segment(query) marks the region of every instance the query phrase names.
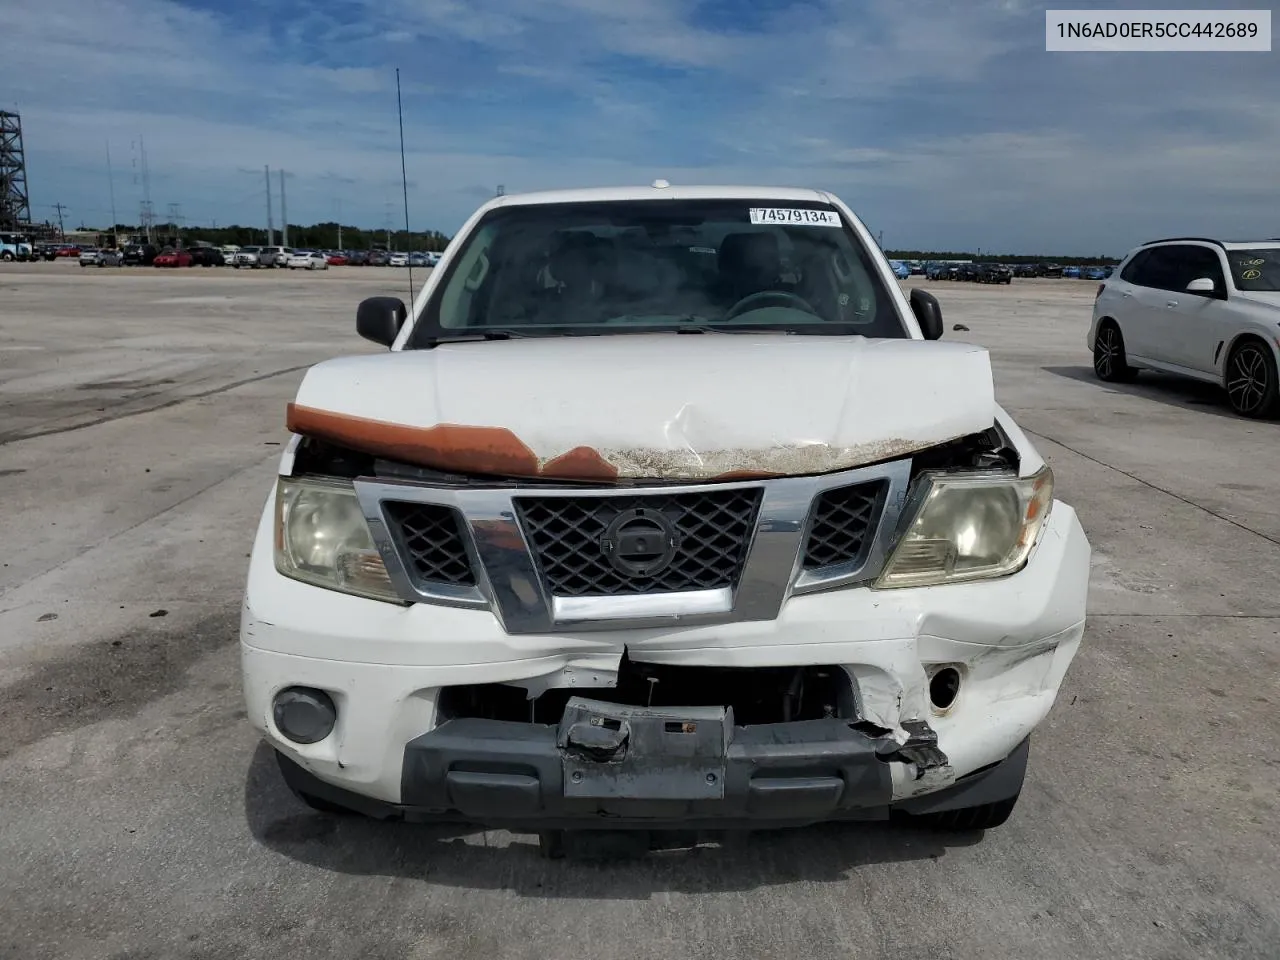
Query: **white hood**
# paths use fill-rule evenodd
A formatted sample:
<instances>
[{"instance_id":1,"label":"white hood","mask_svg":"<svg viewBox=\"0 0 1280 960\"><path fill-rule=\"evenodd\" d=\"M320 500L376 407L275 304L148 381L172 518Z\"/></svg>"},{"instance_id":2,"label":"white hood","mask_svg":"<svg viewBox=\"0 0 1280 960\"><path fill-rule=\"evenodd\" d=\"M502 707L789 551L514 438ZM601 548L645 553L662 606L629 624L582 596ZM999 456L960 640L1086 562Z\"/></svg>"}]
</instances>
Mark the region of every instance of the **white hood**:
<instances>
[{"instance_id":1,"label":"white hood","mask_svg":"<svg viewBox=\"0 0 1280 960\"><path fill-rule=\"evenodd\" d=\"M992 427L997 415L989 357L985 349L970 344L842 337L707 333L698 335L655 334L454 343L430 349L336 359L309 369L290 412L290 429L438 469L591 479L603 476L662 479L815 474L884 460Z\"/></svg>"}]
</instances>

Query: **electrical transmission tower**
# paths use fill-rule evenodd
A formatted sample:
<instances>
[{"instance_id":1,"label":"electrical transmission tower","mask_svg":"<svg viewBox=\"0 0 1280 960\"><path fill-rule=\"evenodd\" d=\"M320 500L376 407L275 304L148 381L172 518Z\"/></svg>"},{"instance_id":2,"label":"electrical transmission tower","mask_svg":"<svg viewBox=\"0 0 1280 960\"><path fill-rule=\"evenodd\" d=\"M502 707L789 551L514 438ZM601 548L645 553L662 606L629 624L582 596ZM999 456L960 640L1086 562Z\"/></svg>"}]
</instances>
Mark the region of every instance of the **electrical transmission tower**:
<instances>
[{"instance_id":1,"label":"electrical transmission tower","mask_svg":"<svg viewBox=\"0 0 1280 960\"><path fill-rule=\"evenodd\" d=\"M17 113L0 111L0 228L15 229L21 224L28 224L31 220L31 210L27 187L27 182L20 117Z\"/></svg>"}]
</instances>

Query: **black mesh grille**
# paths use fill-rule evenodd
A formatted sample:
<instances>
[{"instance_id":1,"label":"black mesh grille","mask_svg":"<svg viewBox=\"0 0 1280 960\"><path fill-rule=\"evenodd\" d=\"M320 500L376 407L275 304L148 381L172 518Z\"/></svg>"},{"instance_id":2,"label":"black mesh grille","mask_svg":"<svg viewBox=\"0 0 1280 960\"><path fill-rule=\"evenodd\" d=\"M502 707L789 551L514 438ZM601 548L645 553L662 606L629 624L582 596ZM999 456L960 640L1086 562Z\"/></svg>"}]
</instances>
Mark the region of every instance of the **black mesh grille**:
<instances>
[{"instance_id":1,"label":"black mesh grille","mask_svg":"<svg viewBox=\"0 0 1280 960\"><path fill-rule=\"evenodd\" d=\"M760 487L678 494L605 497L572 496L518 498L516 502L524 529L549 591L556 596L606 596L716 589L735 586L746 558L761 497ZM668 565L650 576L638 576L615 570L600 544L611 523L621 515L638 508L661 513L677 530L678 543Z\"/></svg>"},{"instance_id":2,"label":"black mesh grille","mask_svg":"<svg viewBox=\"0 0 1280 960\"><path fill-rule=\"evenodd\" d=\"M476 581L462 538L459 516L453 508L441 505L405 502L387 502L384 506L388 522L400 546L410 573L422 582L463 586L473 586Z\"/></svg>"},{"instance_id":3,"label":"black mesh grille","mask_svg":"<svg viewBox=\"0 0 1280 960\"><path fill-rule=\"evenodd\" d=\"M813 569L860 560L871 543L882 504L882 495L888 485L884 480L827 490L817 498L814 509L814 521L805 547L804 569Z\"/></svg>"}]
</instances>

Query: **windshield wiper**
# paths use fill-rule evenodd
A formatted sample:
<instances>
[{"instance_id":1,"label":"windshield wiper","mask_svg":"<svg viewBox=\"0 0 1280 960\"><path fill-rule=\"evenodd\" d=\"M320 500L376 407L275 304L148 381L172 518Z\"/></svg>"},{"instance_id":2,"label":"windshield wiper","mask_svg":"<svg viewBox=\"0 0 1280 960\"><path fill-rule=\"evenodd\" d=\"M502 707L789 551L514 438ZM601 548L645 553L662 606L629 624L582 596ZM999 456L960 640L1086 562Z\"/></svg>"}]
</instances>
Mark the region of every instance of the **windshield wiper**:
<instances>
[{"instance_id":1,"label":"windshield wiper","mask_svg":"<svg viewBox=\"0 0 1280 960\"><path fill-rule=\"evenodd\" d=\"M530 334L508 329L487 329L465 334L444 336L431 338L429 342L432 346L440 343L490 341L495 340L506 340L526 337Z\"/></svg>"}]
</instances>

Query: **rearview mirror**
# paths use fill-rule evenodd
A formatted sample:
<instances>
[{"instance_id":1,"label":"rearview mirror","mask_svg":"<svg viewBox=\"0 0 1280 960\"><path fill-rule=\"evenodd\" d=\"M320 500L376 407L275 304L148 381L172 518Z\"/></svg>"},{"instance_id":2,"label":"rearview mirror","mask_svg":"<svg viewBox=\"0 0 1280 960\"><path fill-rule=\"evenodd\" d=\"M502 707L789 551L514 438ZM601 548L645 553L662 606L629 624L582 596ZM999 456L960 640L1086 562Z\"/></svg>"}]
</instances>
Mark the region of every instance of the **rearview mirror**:
<instances>
[{"instance_id":1,"label":"rearview mirror","mask_svg":"<svg viewBox=\"0 0 1280 960\"><path fill-rule=\"evenodd\" d=\"M1186 287L1186 292L1192 293L1213 294L1216 290L1216 285L1214 279L1203 277L1190 281Z\"/></svg>"},{"instance_id":2,"label":"rearview mirror","mask_svg":"<svg viewBox=\"0 0 1280 960\"><path fill-rule=\"evenodd\" d=\"M932 294L920 288L913 288L910 293L909 300L914 315L926 340L939 340L943 333L943 324L939 302Z\"/></svg>"},{"instance_id":3,"label":"rearview mirror","mask_svg":"<svg viewBox=\"0 0 1280 960\"><path fill-rule=\"evenodd\" d=\"M386 296L365 298L359 305L357 312L357 332L363 338L389 347L393 344L407 316L407 310L404 303L398 298Z\"/></svg>"}]
</instances>

